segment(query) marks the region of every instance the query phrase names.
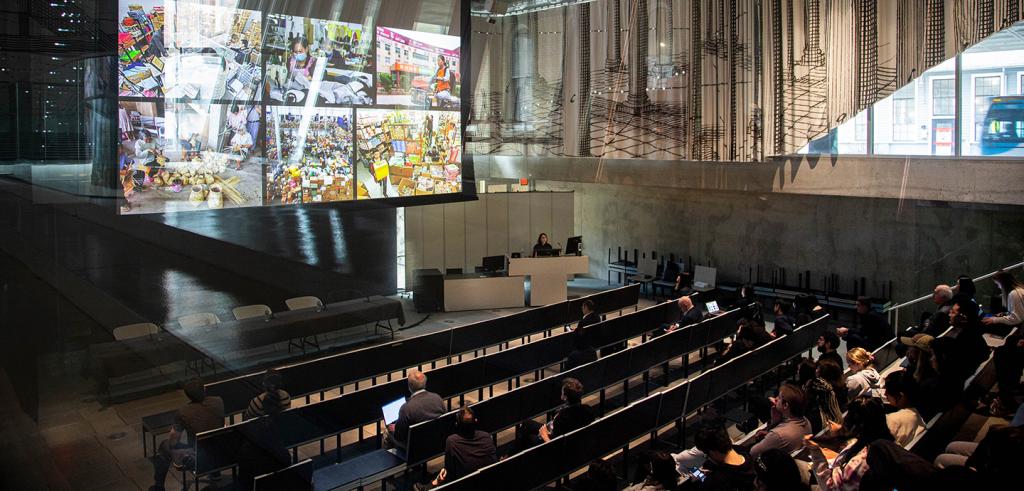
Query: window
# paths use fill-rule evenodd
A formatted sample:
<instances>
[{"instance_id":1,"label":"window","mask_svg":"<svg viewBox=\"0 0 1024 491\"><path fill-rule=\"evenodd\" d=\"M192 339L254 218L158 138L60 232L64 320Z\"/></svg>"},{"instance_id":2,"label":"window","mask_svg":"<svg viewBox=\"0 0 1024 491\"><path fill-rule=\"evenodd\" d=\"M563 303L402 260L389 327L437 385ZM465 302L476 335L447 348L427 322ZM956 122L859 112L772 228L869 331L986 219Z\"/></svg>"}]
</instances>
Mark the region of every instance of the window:
<instances>
[{"instance_id":1,"label":"window","mask_svg":"<svg viewBox=\"0 0 1024 491\"><path fill-rule=\"evenodd\" d=\"M954 116L955 112L955 82L953 78L932 79L932 112L933 116Z\"/></svg>"},{"instance_id":2,"label":"window","mask_svg":"<svg viewBox=\"0 0 1024 491\"><path fill-rule=\"evenodd\" d=\"M892 137L894 141L910 141L916 139L917 132L915 130L915 98L914 83L911 84L899 90L893 95L892 104L892 117L893 125Z\"/></svg>"},{"instance_id":3,"label":"window","mask_svg":"<svg viewBox=\"0 0 1024 491\"><path fill-rule=\"evenodd\" d=\"M993 97L1000 95L1000 87L1001 77L997 75L993 76L979 76L974 78L974 130L973 141L979 141L985 124L985 119L989 109Z\"/></svg>"}]
</instances>

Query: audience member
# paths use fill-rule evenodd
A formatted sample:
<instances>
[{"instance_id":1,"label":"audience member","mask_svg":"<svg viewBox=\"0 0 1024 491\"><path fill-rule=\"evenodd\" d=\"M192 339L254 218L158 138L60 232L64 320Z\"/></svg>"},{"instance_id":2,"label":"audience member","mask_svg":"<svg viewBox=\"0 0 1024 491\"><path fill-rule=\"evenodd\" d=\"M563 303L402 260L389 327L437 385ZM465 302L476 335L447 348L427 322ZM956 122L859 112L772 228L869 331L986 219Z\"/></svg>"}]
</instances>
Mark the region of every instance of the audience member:
<instances>
[{"instance_id":1,"label":"audience member","mask_svg":"<svg viewBox=\"0 0 1024 491\"><path fill-rule=\"evenodd\" d=\"M601 322L601 317L596 311L596 306L593 300L587 299L581 303L581 310L583 315L581 319L578 323L575 329L577 330Z\"/></svg>"},{"instance_id":2,"label":"audience member","mask_svg":"<svg viewBox=\"0 0 1024 491\"><path fill-rule=\"evenodd\" d=\"M838 332L839 336L846 339L848 349L856 347L864 348L869 351L875 350L892 337L892 330L885 316L871 308L871 300L867 297L862 296L857 298L856 309L857 322L855 327L839 327Z\"/></svg>"},{"instance_id":3,"label":"audience member","mask_svg":"<svg viewBox=\"0 0 1024 491\"><path fill-rule=\"evenodd\" d=\"M846 383L848 391L848 398L851 400L864 395L876 397L880 378L879 374L874 366L874 358L872 354L863 348L859 347L854 347L847 351L847 359L851 373L846 379Z\"/></svg>"},{"instance_id":4,"label":"audience member","mask_svg":"<svg viewBox=\"0 0 1024 491\"><path fill-rule=\"evenodd\" d=\"M715 364L719 365L747 352L754 350L769 342L773 338L765 330L763 326L752 320L744 319L737 321L737 328L736 339L722 353L720 357L716 359Z\"/></svg>"},{"instance_id":5,"label":"audience member","mask_svg":"<svg viewBox=\"0 0 1024 491\"><path fill-rule=\"evenodd\" d=\"M266 405L256 420L240 426L239 431L243 437L243 442L237 452L238 468L238 481L240 485L240 489L249 490L253 489L253 483L256 476L274 472L291 465L291 457L284 443L285 439L277 420L279 413L285 408L280 405Z\"/></svg>"},{"instance_id":6,"label":"audience member","mask_svg":"<svg viewBox=\"0 0 1024 491\"><path fill-rule=\"evenodd\" d=\"M794 314L797 326L802 326L824 315L824 309L818 303L817 297L812 294L800 294L795 297L793 302L794 306Z\"/></svg>"},{"instance_id":7,"label":"audience member","mask_svg":"<svg viewBox=\"0 0 1024 491\"><path fill-rule=\"evenodd\" d=\"M550 440L590 424L595 418L592 408L582 403L584 388L580 381L574 378L569 377L562 380L561 393L561 399L565 403L548 424L541 424L533 420L528 420L524 423L520 438L516 443L516 450L522 450Z\"/></svg>"},{"instance_id":8,"label":"audience member","mask_svg":"<svg viewBox=\"0 0 1024 491\"><path fill-rule=\"evenodd\" d=\"M1000 315L981 319L987 331L1005 336L1009 331L1002 330L1015 325L1019 331L1006 337L1004 344L996 349L993 356L993 361L996 371L998 386L998 397L993 400L990 407L991 415L1005 417L1011 413L1015 404L1015 396L1020 392L1020 381L1024 368L1024 337L1020 331L1024 328L1024 283L1015 279L1011 273L1001 270L992 278L1001 292L1002 304L1008 311Z\"/></svg>"},{"instance_id":9,"label":"audience member","mask_svg":"<svg viewBox=\"0 0 1024 491\"><path fill-rule=\"evenodd\" d=\"M395 423L386 426L387 441L390 445L404 448L408 437L408 429L412 425L439 417L447 412L447 408L444 402L438 394L426 390L427 376L422 372L416 369L410 369L407 378L408 389L411 395L405 403L400 407L398 418Z\"/></svg>"},{"instance_id":10,"label":"audience member","mask_svg":"<svg viewBox=\"0 0 1024 491\"><path fill-rule=\"evenodd\" d=\"M809 491L809 486L802 479L799 467L789 452L778 449L770 449L755 458L755 469L756 475L755 488L759 491Z\"/></svg>"},{"instance_id":11,"label":"audience member","mask_svg":"<svg viewBox=\"0 0 1024 491\"><path fill-rule=\"evenodd\" d=\"M868 446L879 439L894 440L887 427L882 403L876 398L862 397L852 401L839 433L846 438L846 443L833 460L826 458L821 447L812 439L807 439L806 444L812 460L812 470L820 489L826 491L859 489L860 480L868 470L867 458Z\"/></svg>"},{"instance_id":12,"label":"audience member","mask_svg":"<svg viewBox=\"0 0 1024 491\"><path fill-rule=\"evenodd\" d=\"M838 333L833 328L827 328L822 334L817 341L817 349L820 354L818 358L819 362L826 359L831 359L837 363L840 367L844 367L843 359L837 352L841 342Z\"/></svg>"},{"instance_id":13,"label":"audience member","mask_svg":"<svg viewBox=\"0 0 1024 491\"><path fill-rule=\"evenodd\" d=\"M646 456L641 465L644 476L641 481L624 489L624 491L672 491L676 489L680 476L676 471L674 462L667 452L655 451Z\"/></svg>"},{"instance_id":14,"label":"audience member","mask_svg":"<svg viewBox=\"0 0 1024 491\"><path fill-rule=\"evenodd\" d=\"M865 491L887 490L914 491L930 491L936 489L952 489L954 488L937 487L932 484L931 478L935 472L934 466L923 458L905 449L895 442L885 439L880 439L871 443L868 447L866 459L867 465L867 470L862 477L858 488Z\"/></svg>"},{"instance_id":15,"label":"audience member","mask_svg":"<svg viewBox=\"0 0 1024 491\"><path fill-rule=\"evenodd\" d=\"M919 410L925 419L929 419L939 412L944 411L960 401L965 381L970 374L967 370L972 370L964 364L962 354L958 352L956 341L947 337L940 337L930 342L931 354L931 375L920 381L921 394L919 406Z\"/></svg>"},{"instance_id":16,"label":"audience member","mask_svg":"<svg viewBox=\"0 0 1024 491\"><path fill-rule=\"evenodd\" d=\"M936 312L922 316L922 320L917 331L910 334L922 333L930 335L934 337L941 335L949 326L949 318L948 313L952 305L952 300L955 294L949 285L941 284L936 286L933 292L932 300L936 305Z\"/></svg>"},{"instance_id":17,"label":"audience member","mask_svg":"<svg viewBox=\"0 0 1024 491\"><path fill-rule=\"evenodd\" d=\"M960 275L957 279L957 284L954 289L955 293L952 300L955 302L961 300L968 300L977 303L976 298L976 286L971 278L966 275Z\"/></svg>"},{"instance_id":18,"label":"audience member","mask_svg":"<svg viewBox=\"0 0 1024 491\"><path fill-rule=\"evenodd\" d=\"M1023 421L1016 419L1008 426L996 425L990 427L989 431L985 438L980 442L954 441L949 443L946 448L944 453L935 458L935 466L941 468L968 465L969 458L976 454L979 448L987 452L992 451L990 445L995 443L994 448L998 449L1009 440L1002 440L1011 434L1007 433L1003 434L994 434L993 431L1009 431L1013 429L1024 431ZM992 440L982 448L982 446L991 436ZM1020 406L1024 410L1024 404ZM1019 451L1018 455L1024 455Z\"/></svg>"},{"instance_id":19,"label":"audience member","mask_svg":"<svg viewBox=\"0 0 1024 491\"><path fill-rule=\"evenodd\" d=\"M816 376L805 384L804 388L808 401L807 417L811 424L812 432L817 433L833 424L843 424L843 411L847 404L846 387L842 369L836 362L830 359L825 359L818 362L816 370Z\"/></svg>"},{"instance_id":20,"label":"audience member","mask_svg":"<svg viewBox=\"0 0 1024 491\"><path fill-rule=\"evenodd\" d=\"M459 409L456 419L456 432L448 437L445 444L444 466L431 484L435 486L460 478L497 461L496 450L490 434L477 429L477 420L472 410L468 406L463 406Z\"/></svg>"},{"instance_id":21,"label":"audience member","mask_svg":"<svg viewBox=\"0 0 1024 491\"><path fill-rule=\"evenodd\" d=\"M589 465L587 472L576 481L572 487L572 491L616 491L619 489L618 484L618 479L611 464L601 459L593 460Z\"/></svg>"},{"instance_id":22,"label":"audience member","mask_svg":"<svg viewBox=\"0 0 1024 491\"><path fill-rule=\"evenodd\" d=\"M220 397L206 397L203 383L196 378L184 384L184 392L190 402L177 410L169 436L159 445L156 455L152 458L155 482L149 491L163 491L164 483L171 464L189 466L195 461L194 437L199 433L219 428L224 425L224 403Z\"/></svg>"},{"instance_id":23,"label":"audience member","mask_svg":"<svg viewBox=\"0 0 1024 491\"><path fill-rule=\"evenodd\" d=\"M668 326L666 332L671 332L679 328L698 323L704 318L700 308L696 307L689 296L683 296L678 299L678 305L680 312L680 317L679 321Z\"/></svg>"},{"instance_id":24,"label":"audience member","mask_svg":"<svg viewBox=\"0 0 1024 491\"><path fill-rule=\"evenodd\" d=\"M932 356L931 343L936 338L927 334L920 333L909 337L901 337L899 340L902 346L907 346L906 359L903 363L904 367L911 373L917 383L920 384L934 375L934 369L931 360Z\"/></svg>"},{"instance_id":25,"label":"audience member","mask_svg":"<svg viewBox=\"0 0 1024 491\"><path fill-rule=\"evenodd\" d=\"M980 308L973 300L967 299L955 300L950 311L950 322L951 328L946 337L956 340L961 359L965 366L973 368L987 359L990 353L990 349L984 339L982 325L979 318Z\"/></svg>"},{"instance_id":26,"label":"audience member","mask_svg":"<svg viewBox=\"0 0 1024 491\"><path fill-rule=\"evenodd\" d=\"M256 418L271 413L278 413L291 407L291 399L289 393L281 389L282 379L280 373L273 369L269 369L264 376L262 383L264 391L252 399L243 414L243 419L249 419Z\"/></svg>"},{"instance_id":27,"label":"audience member","mask_svg":"<svg viewBox=\"0 0 1024 491\"><path fill-rule=\"evenodd\" d=\"M1020 326L1024 321L1024 283L1018 280L1008 271L1001 270L993 276L993 280L1000 291L1002 303L1007 312L998 315L985 318L982 322L991 328L998 326ZM997 333L1004 335L1010 330L1006 329Z\"/></svg>"},{"instance_id":28,"label":"audience member","mask_svg":"<svg viewBox=\"0 0 1024 491\"><path fill-rule=\"evenodd\" d=\"M701 428L695 433L695 446L708 457L701 468L704 479L695 478L689 479L683 489L706 490L728 490L732 491L753 490L756 476L752 459L740 453L733 445L724 425L718 424L712 424Z\"/></svg>"},{"instance_id":29,"label":"audience member","mask_svg":"<svg viewBox=\"0 0 1024 491\"><path fill-rule=\"evenodd\" d=\"M744 309L741 315L758 323L764 326L764 316L761 310L761 306L755 295L752 285L748 284L743 284L737 291L737 295L734 301L731 305L730 309L740 308Z\"/></svg>"},{"instance_id":30,"label":"audience member","mask_svg":"<svg viewBox=\"0 0 1024 491\"><path fill-rule=\"evenodd\" d=\"M1024 453L1024 427L1016 426L1000 426L990 428L973 453L967 459L965 466L976 470L988 488L993 489L1003 488L1009 483L1019 481L1021 457Z\"/></svg>"},{"instance_id":31,"label":"audience member","mask_svg":"<svg viewBox=\"0 0 1024 491\"><path fill-rule=\"evenodd\" d=\"M775 316L774 323L773 336L780 337L792 333L796 327L796 320L791 314L791 308L790 304L781 300L775 300L773 307L773 311Z\"/></svg>"},{"instance_id":32,"label":"audience member","mask_svg":"<svg viewBox=\"0 0 1024 491\"><path fill-rule=\"evenodd\" d=\"M910 373L904 370L896 370L885 377L884 393L886 402L896 410L886 415L886 422L890 431L895 439L896 443L903 447L907 447L912 441L925 431L925 422L916 407L918 392L917 385Z\"/></svg>"},{"instance_id":33,"label":"audience member","mask_svg":"<svg viewBox=\"0 0 1024 491\"><path fill-rule=\"evenodd\" d=\"M772 449L779 449L789 453L802 447L804 437L811 434L811 424L805 416L805 412L807 408L807 399L803 389L796 385L789 383L785 383L779 389L777 397L770 399L771 405L769 427L756 435L757 442L750 450L750 455L755 458Z\"/></svg>"}]
</instances>

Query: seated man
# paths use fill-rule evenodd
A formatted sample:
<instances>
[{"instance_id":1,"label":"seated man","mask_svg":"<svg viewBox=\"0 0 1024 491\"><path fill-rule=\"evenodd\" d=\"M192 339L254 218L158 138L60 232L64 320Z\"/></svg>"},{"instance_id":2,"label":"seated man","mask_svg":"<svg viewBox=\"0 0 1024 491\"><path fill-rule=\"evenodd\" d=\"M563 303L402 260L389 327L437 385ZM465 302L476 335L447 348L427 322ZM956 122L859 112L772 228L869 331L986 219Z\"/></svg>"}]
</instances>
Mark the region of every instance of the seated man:
<instances>
[{"instance_id":1,"label":"seated man","mask_svg":"<svg viewBox=\"0 0 1024 491\"><path fill-rule=\"evenodd\" d=\"M410 397L400 408L398 418L396 422L386 427L387 442L392 446L405 447L407 440L409 427L418 423L431 420L448 412L444 402L438 394L426 390L427 376L422 372L412 368L408 374L407 380Z\"/></svg>"},{"instance_id":2,"label":"seated man","mask_svg":"<svg viewBox=\"0 0 1024 491\"><path fill-rule=\"evenodd\" d=\"M236 161L236 170L241 170L242 162L247 159L250 150L253 146L253 139L244 126L242 126L235 132L230 141L230 149L233 153L237 153L240 157Z\"/></svg>"},{"instance_id":3,"label":"seated man","mask_svg":"<svg viewBox=\"0 0 1024 491\"><path fill-rule=\"evenodd\" d=\"M520 451L589 425L595 418L592 408L582 403L584 388L580 381L574 378L565 378L562 383L561 397L565 404L548 424L543 425L533 420L527 420L523 426L522 435L516 446Z\"/></svg>"},{"instance_id":4,"label":"seated man","mask_svg":"<svg viewBox=\"0 0 1024 491\"><path fill-rule=\"evenodd\" d=\"M477 420L472 410L466 406L462 406L458 413L456 421L457 432L449 436L446 441L444 466L431 484L435 486L460 478L497 461L496 450L490 434L477 429Z\"/></svg>"},{"instance_id":5,"label":"seated man","mask_svg":"<svg viewBox=\"0 0 1024 491\"><path fill-rule=\"evenodd\" d=\"M224 427L224 403L220 397L206 397L204 385L196 378L184 384L184 391L190 402L177 410L175 420L167 439L161 443L152 461L154 465L154 478L155 482L149 491L163 491L166 477L172 462L176 465L188 465L195 460L194 438L198 433Z\"/></svg>"},{"instance_id":6,"label":"seated man","mask_svg":"<svg viewBox=\"0 0 1024 491\"><path fill-rule=\"evenodd\" d=\"M775 315L774 324L773 336L778 337L792 333L796 327L796 320L790 313L792 309L789 303L781 300L775 300L773 307L773 311Z\"/></svg>"},{"instance_id":7,"label":"seated man","mask_svg":"<svg viewBox=\"0 0 1024 491\"><path fill-rule=\"evenodd\" d=\"M763 430L756 435L757 443L750 449L750 455L756 458L766 451L774 448L790 453L797 449L802 448L804 437L811 434L811 424L805 416L807 404L807 399L802 388L792 383L785 383L780 388L776 398L768 398L771 404L770 413L770 419L767 430Z\"/></svg>"},{"instance_id":8,"label":"seated man","mask_svg":"<svg viewBox=\"0 0 1024 491\"><path fill-rule=\"evenodd\" d=\"M840 327L836 332L847 341L847 349L858 347L864 348L868 351L874 351L894 335L884 315L871 309L871 300L867 297L862 296L857 298L856 311L857 325L853 327Z\"/></svg>"},{"instance_id":9,"label":"seated man","mask_svg":"<svg viewBox=\"0 0 1024 491\"><path fill-rule=\"evenodd\" d=\"M680 320L670 325L666 328L666 332L671 332L679 328L698 323L703 319L703 315L700 309L694 305L689 295L678 298L678 305L680 312Z\"/></svg>"},{"instance_id":10,"label":"seated man","mask_svg":"<svg viewBox=\"0 0 1024 491\"><path fill-rule=\"evenodd\" d=\"M817 360L828 359L832 359L840 368L844 367L845 363L842 357L837 352L840 342L839 334L833 328L827 328L819 338L817 342L817 349L820 354Z\"/></svg>"},{"instance_id":11,"label":"seated man","mask_svg":"<svg viewBox=\"0 0 1024 491\"><path fill-rule=\"evenodd\" d=\"M695 446L708 457L702 468L704 479L690 479L682 489L707 490L736 490L751 491L755 489L754 481L756 477L753 461L736 450L724 426L720 424L705 426L696 432L695 439Z\"/></svg>"},{"instance_id":12,"label":"seated man","mask_svg":"<svg viewBox=\"0 0 1024 491\"><path fill-rule=\"evenodd\" d=\"M282 377L275 369L269 369L264 376L262 383L264 392L253 398L246 409L243 414L243 419L251 419L263 416L269 414L276 414L291 407L291 399L289 393L279 388L282 383Z\"/></svg>"}]
</instances>

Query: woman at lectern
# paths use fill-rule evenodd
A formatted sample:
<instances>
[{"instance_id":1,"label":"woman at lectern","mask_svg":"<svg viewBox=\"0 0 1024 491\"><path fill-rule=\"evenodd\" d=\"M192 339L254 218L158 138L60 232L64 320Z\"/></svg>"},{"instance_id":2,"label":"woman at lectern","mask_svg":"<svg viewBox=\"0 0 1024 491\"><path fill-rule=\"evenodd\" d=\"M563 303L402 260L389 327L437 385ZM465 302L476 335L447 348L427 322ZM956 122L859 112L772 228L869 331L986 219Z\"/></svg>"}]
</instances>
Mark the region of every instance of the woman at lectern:
<instances>
[{"instance_id":1,"label":"woman at lectern","mask_svg":"<svg viewBox=\"0 0 1024 491\"><path fill-rule=\"evenodd\" d=\"M538 237L537 242L533 247L533 252L532 257L536 257L544 255L549 255L538 251L550 251L554 248L552 246L548 241L548 237L545 233L541 233Z\"/></svg>"}]
</instances>

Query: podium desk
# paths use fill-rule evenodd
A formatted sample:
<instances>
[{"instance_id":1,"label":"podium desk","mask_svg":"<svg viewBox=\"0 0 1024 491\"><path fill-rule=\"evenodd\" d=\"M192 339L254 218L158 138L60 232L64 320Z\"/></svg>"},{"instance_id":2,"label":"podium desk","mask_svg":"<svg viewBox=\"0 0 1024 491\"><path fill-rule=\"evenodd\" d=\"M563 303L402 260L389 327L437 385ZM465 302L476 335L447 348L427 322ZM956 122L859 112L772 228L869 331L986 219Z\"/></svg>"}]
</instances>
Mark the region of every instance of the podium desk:
<instances>
[{"instance_id":1,"label":"podium desk","mask_svg":"<svg viewBox=\"0 0 1024 491\"><path fill-rule=\"evenodd\" d=\"M567 301L567 277L576 274L584 274L589 272L589 258L585 256L557 256L553 257L519 258L509 259L509 276L530 276L530 306L538 306Z\"/></svg>"},{"instance_id":2,"label":"podium desk","mask_svg":"<svg viewBox=\"0 0 1024 491\"><path fill-rule=\"evenodd\" d=\"M444 302L444 311L449 312L456 311L493 309L519 307L525 307L525 279L521 276L490 276L479 274L459 274L443 276Z\"/></svg>"}]
</instances>

